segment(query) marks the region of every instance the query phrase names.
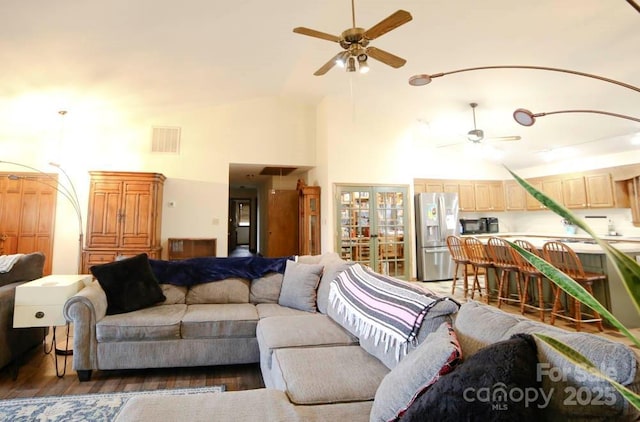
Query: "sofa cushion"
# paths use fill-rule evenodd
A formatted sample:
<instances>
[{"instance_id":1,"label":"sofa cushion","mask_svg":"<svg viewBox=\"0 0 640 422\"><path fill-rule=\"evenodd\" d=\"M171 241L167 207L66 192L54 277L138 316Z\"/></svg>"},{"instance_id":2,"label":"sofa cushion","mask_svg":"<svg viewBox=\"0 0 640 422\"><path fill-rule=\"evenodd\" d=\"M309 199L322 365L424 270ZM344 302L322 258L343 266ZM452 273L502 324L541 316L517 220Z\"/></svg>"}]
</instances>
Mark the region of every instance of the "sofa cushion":
<instances>
[{"instance_id":1,"label":"sofa cushion","mask_svg":"<svg viewBox=\"0 0 640 422\"><path fill-rule=\"evenodd\" d=\"M250 294L249 298L250 302L255 304L262 303L277 303L279 298L281 288L284 274L273 272L262 277L251 280L250 289Z\"/></svg>"},{"instance_id":2,"label":"sofa cushion","mask_svg":"<svg viewBox=\"0 0 640 422\"><path fill-rule=\"evenodd\" d=\"M316 312L316 290L323 270L323 266L319 264L305 264L289 260L286 265L281 289L278 304L300 310L311 312Z\"/></svg>"},{"instance_id":3,"label":"sofa cushion","mask_svg":"<svg viewBox=\"0 0 640 422\"><path fill-rule=\"evenodd\" d=\"M213 304L236 303L249 303L249 288L250 284L249 280L241 278L229 278L221 280L198 284L190 287L186 296L186 304Z\"/></svg>"},{"instance_id":4,"label":"sofa cushion","mask_svg":"<svg viewBox=\"0 0 640 422\"><path fill-rule=\"evenodd\" d=\"M409 353L382 381L376 393L371 415L371 421L385 421L394 420L398 417L412 404L415 399L443 375L451 371L461 361L461 350L453 329L449 323L444 323L434 332L428 335L419 347Z\"/></svg>"},{"instance_id":5,"label":"sofa cushion","mask_svg":"<svg viewBox=\"0 0 640 422\"><path fill-rule=\"evenodd\" d=\"M180 339L180 323L187 309L186 305L182 304L169 305L155 306L128 313L104 316L105 317L96 323L96 337L99 342L118 342L131 341Z\"/></svg>"},{"instance_id":6,"label":"sofa cushion","mask_svg":"<svg viewBox=\"0 0 640 422\"><path fill-rule=\"evenodd\" d=\"M242 337L255 337L258 319L258 315L254 305L247 304L207 304L189 305L182 320L182 338L219 338Z\"/></svg>"},{"instance_id":7,"label":"sofa cushion","mask_svg":"<svg viewBox=\"0 0 640 422\"><path fill-rule=\"evenodd\" d=\"M337 346L333 347L287 348L275 350L273 356L274 364L279 368L283 380L287 395L294 404L301 405L334 403L367 400L373 400L377 388L384 377L389 371L382 363L358 346Z\"/></svg>"},{"instance_id":8,"label":"sofa cushion","mask_svg":"<svg viewBox=\"0 0 640 422\"><path fill-rule=\"evenodd\" d=\"M91 266L90 270L106 293L107 301L107 315L112 315L134 311L153 305L166 299L150 267L147 254L143 253L132 257L104 264Z\"/></svg>"},{"instance_id":9,"label":"sofa cushion","mask_svg":"<svg viewBox=\"0 0 640 422\"><path fill-rule=\"evenodd\" d=\"M185 304L186 295L188 290L187 286L177 286L169 284L160 284L162 291L165 296L165 301L157 304L158 305L183 304Z\"/></svg>"},{"instance_id":10,"label":"sofa cushion","mask_svg":"<svg viewBox=\"0 0 640 422\"><path fill-rule=\"evenodd\" d=\"M534 336L537 347L540 366L539 371L543 389L547 394L551 393L551 401L545 411L547 420L560 420L577 419L586 417L593 418L631 419L629 415L639 416L637 411L608 382L577 367L543 341ZM636 353L626 345L590 333L571 332L534 321L526 320L519 323L506 333L505 337L520 333L541 333L557 339L575 349L611 378L619 383L636 391L640 390L637 367L638 363ZM590 394L587 400L575 393L586 391Z\"/></svg>"},{"instance_id":11,"label":"sofa cushion","mask_svg":"<svg viewBox=\"0 0 640 422\"><path fill-rule=\"evenodd\" d=\"M270 369L272 353L275 349L297 347L335 346L344 345L357 345L358 339L325 315L304 313L306 314L294 318L287 316L277 316L261 319L256 332L261 353L267 360L267 364Z\"/></svg>"},{"instance_id":12,"label":"sofa cushion","mask_svg":"<svg viewBox=\"0 0 640 422\"><path fill-rule=\"evenodd\" d=\"M506 335L509 330L525 318L512 314L507 313L495 307L487 305L474 301L463 303L455 317L454 328L460 342L464 356L470 356L483 347L501 340L508 338Z\"/></svg>"},{"instance_id":13,"label":"sofa cushion","mask_svg":"<svg viewBox=\"0 0 640 422\"><path fill-rule=\"evenodd\" d=\"M277 316L302 316L309 315L309 312L299 310L283 306L278 304L266 303L261 303L256 305L256 308L258 312L259 318L262 319Z\"/></svg>"},{"instance_id":14,"label":"sofa cushion","mask_svg":"<svg viewBox=\"0 0 640 422\"><path fill-rule=\"evenodd\" d=\"M511 421L534 422L542 420L541 409L542 404L540 395L529 394L538 391L540 387L537 378L537 362L535 342L529 335L517 335L510 339L489 345L467 359L450 373L444 375L421 395L413 403L401 417L399 421L422 421L426 420L451 421L477 420L482 421Z\"/></svg>"}]
</instances>

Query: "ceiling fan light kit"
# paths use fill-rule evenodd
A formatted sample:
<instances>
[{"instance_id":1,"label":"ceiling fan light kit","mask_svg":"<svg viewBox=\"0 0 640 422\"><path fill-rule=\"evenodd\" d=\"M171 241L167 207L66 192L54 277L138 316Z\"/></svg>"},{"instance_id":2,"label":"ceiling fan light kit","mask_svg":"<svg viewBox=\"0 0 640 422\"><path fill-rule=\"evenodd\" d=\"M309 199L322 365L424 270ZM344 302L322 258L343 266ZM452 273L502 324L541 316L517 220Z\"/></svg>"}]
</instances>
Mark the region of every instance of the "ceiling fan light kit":
<instances>
[{"instance_id":1,"label":"ceiling fan light kit","mask_svg":"<svg viewBox=\"0 0 640 422\"><path fill-rule=\"evenodd\" d=\"M303 27L295 27L292 32L338 43L344 50L335 56L316 71L313 75L320 76L325 74L337 64L341 67L346 67L346 72L355 72L355 62L357 58L360 74L369 72L368 58L370 57L394 68L402 67L406 62L406 60L385 51L369 46L369 42L412 20L412 16L409 12L402 10L397 11L367 30L356 26L354 0L352 0L352 28L347 29L338 36Z\"/></svg>"}]
</instances>

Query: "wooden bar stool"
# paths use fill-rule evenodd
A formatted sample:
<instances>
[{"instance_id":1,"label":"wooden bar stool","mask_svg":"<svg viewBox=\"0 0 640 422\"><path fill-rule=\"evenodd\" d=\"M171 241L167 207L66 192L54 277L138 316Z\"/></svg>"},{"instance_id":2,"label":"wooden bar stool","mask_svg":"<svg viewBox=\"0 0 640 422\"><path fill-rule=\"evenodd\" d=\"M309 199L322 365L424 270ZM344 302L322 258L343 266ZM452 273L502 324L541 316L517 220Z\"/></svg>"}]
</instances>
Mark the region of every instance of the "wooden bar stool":
<instances>
[{"instance_id":1,"label":"wooden bar stool","mask_svg":"<svg viewBox=\"0 0 640 422\"><path fill-rule=\"evenodd\" d=\"M606 275L598 273L588 272L584 271L582 264L574 250L562 242L548 242L543 245L543 254L545 259L559 269L579 283L593 296L593 282L602 282L606 280ZM560 309L561 305L561 297L562 289L557 288L554 299L553 308L551 314L551 324L553 325L556 317L563 318L575 322L577 331L580 331L582 323L592 322L595 323L599 331L603 331L602 320L601 316L596 312L592 310L592 314L584 314L589 319L583 319L583 315L580 302L572 297L568 300L573 304L573 312L570 314Z\"/></svg>"},{"instance_id":2,"label":"wooden bar stool","mask_svg":"<svg viewBox=\"0 0 640 422\"><path fill-rule=\"evenodd\" d=\"M545 312L552 312L552 303L545 302L545 297L543 283L546 279L542 273L526 260L516 251L512 250L519 268L519 275L523 281L521 310L524 315L526 307L539 311L540 320L544 323L545 317ZM517 239L513 242L526 250L536 255L541 256L533 244L525 240ZM529 304L529 298L530 282L535 280L536 294L530 294L533 301ZM549 282L552 293L552 301L555 296L555 285Z\"/></svg>"},{"instance_id":3,"label":"wooden bar stool","mask_svg":"<svg viewBox=\"0 0 640 422\"><path fill-rule=\"evenodd\" d=\"M503 302L511 302L516 304L521 307L522 299L522 293L521 289L518 263L514 254L514 250L504 239L496 237L490 237L487 244L488 251L495 267L500 271L498 289L498 309ZM517 292L515 295L511 294L511 276L513 273Z\"/></svg>"},{"instance_id":4,"label":"wooden bar stool","mask_svg":"<svg viewBox=\"0 0 640 422\"><path fill-rule=\"evenodd\" d=\"M464 241L463 245L468 258L473 270L473 280L474 286L480 286L479 279L479 275L483 275L485 284L486 296L486 303L490 302L489 270L492 269L495 273L497 281L499 276L496 268L492 260L487 251L487 247L478 239L473 237L466 237ZM474 299L475 287L471 293L471 299ZM480 295L482 295L482 290L480 287Z\"/></svg>"},{"instance_id":5,"label":"wooden bar stool","mask_svg":"<svg viewBox=\"0 0 640 422\"><path fill-rule=\"evenodd\" d=\"M460 267L462 267L463 292L465 300L467 298L469 289L468 282L469 273L468 272L468 267L470 263L463 245L463 240L457 236L448 236L446 240L448 249L455 264L453 276L451 294L454 296ZM480 292L481 290L479 284L473 286L475 291L476 286Z\"/></svg>"}]
</instances>

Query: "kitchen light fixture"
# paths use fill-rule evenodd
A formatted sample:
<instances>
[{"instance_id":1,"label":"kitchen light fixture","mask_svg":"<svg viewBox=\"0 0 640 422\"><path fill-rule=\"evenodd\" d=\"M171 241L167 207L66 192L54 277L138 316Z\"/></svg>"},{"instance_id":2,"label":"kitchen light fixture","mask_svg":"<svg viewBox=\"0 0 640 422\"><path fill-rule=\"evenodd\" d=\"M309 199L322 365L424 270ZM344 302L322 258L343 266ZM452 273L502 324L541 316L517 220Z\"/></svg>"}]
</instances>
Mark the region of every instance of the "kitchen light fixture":
<instances>
[{"instance_id":1,"label":"kitchen light fixture","mask_svg":"<svg viewBox=\"0 0 640 422\"><path fill-rule=\"evenodd\" d=\"M493 66L486 66L467 68L432 74L419 74L411 76L408 81L411 86L421 86L429 84L433 79L444 76L454 74L479 70L502 69L517 69L540 70L565 73L592 78L624 87L640 93L640 88L627 83L608 78L601 76L573 70L560 68L539 66L519 65L495 65Z\"/></svg>"},{"instance_id":2,"label":"kitchen light fixture","mask_svg":"<svg viewBox=\"0 0 640 422\"><path fill-rule=\"evenodd\" d=\"M513 116L517 123L524 126L532 126L536 122L536 118L552 114L573 113L590 113L601 114L630 120L640 122L640 119L626 115L604 111L596 110L563 110L548 112L533 113L525 108L519 108L514 111Z\"/></svg>"},{"instance_id":3,"label":"kitchen light fixture","mask_svg":"<svg viewBox=\"0 0 640 422\"><path fill-rule=\"evenodd\" d=\"M347 60L349 56L349 52L348 51L344 51L338 55L335 61L336 65L341 68L345 68Z\"/></svg>"},{"instance_id":4,"label":"kitchen light fixture","mask_svg":"<svg viewBox=\"0 0 640 422\"><path fill-rule=\"evenodd\" d=\"M486 66L467 68L433 74L418 74L410 77L408 83L413 86L423 86L429 84L435 78L453 74L479 70L500 69L516 69L539 70L564 73L591 78L617 85L640 93L640 87L606 77L568 69L540 66L518 65L496 65L494 66ZM513 116L518 123L524 126L532 126L535 122L536 118L551 114L570 113L591 113L602 114L634 121L640 122L640 119L626 115L604 111L596 110L564 110L535 114L524 108L520 108L514 111Z\"/></svg>"}]
</instances>

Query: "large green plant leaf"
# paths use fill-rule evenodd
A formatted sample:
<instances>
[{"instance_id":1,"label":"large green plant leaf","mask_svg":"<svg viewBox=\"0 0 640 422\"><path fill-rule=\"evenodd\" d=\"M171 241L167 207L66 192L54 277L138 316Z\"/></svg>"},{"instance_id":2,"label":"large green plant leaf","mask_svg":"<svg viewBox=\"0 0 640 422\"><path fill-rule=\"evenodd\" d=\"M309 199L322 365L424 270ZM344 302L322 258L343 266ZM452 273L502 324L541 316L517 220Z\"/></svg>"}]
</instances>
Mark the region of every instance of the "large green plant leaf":
<instances>
[{"instance_id":1,"label":"large green plant leaf","mask_svg":"<svg viewBox=\"0 0 640 422\"><path fill-rule=\"evenodd\" d=\"M564 273L537 255L530 252L514 243L507 240L508 243L521 255L536 268L547 278L565 291L570 295L600 314L605 319L627 337L636 345L640 348L640 341L621 323L617 320L613 314L608 310L581 285Z\"/></svg>"},{"instance_id":2,"label":"large green plant leaf","mask_svg":"<svg viewBox=\"0 0 640 422\"><path fill-rule=\"evenodd\" d=\"M604 240L600 239L584 221L575 216L567 209L542 193L512 171L507 169L521 186L522 186L542 204L552 211L559 215L572 224L577 226L589 234L604 251L607 256L614 264L615 269L618 273L623 281L624 285L638 312L640 313L640 265L633 259L627 255L621 252Z\"/></svg>"},{"instance_id":3,"label":"large green plant leaf","mask_svg":"<svg viewBox=\"0 0 640 422\"><path fill-rule=\"evenodd\" d=\"M551 347L560 353L569 360L575 364L583 368L592 374L606 380L627 400L636 408L640 410L640 396L600 371L593 363L578 351L552 337L538 333L533 334Z\"/></svg>"}]
</instances>

